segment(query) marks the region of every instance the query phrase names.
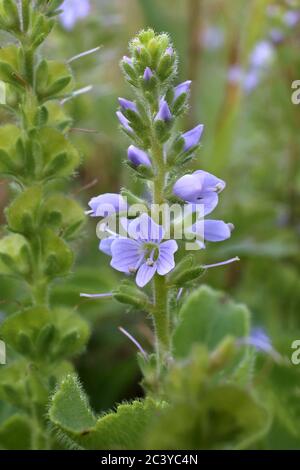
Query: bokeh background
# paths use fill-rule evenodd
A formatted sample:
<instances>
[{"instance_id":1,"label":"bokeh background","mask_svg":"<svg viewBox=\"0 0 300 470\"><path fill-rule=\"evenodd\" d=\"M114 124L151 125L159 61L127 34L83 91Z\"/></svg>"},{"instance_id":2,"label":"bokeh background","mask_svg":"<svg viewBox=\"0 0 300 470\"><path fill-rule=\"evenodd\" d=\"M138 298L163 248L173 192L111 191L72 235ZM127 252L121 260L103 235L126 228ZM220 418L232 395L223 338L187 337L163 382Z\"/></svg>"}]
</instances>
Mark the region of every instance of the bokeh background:
<instances>
[{"instance_id":1,"label":"bokeh background","mask_svg":"<svg viewBox=\"0 0 300 470\"><path fill-rule=\"evenodd\" d=\"M44 52L51 58L68 59L88 49L101 46L98 52L74 61L72 65L79 89L91 85L93 89L63 104L75 121L70 137L82 154L83 161L75 180L67 188L86 206L91 197L104 192L116 192L123 186L130 184L141 190L137 181L133 181L122 161L126 158L127 142L119 129L115 114L118 96L131 97L131 90L125 86L118 62L126 52L128 42L135 33L146 26L169 33L180 57L178 81L193 79L190 109L182 121L182 129L187 130L200 122L205 125L202 147L194 166L216 174L227 182L227 188L222 194L218 208L213 215L234 224L235 228L231 239L219 245L210 243L205 251L197 253L200 262L215 262L238 255L242 261L223 268L211 269L201 281L229 293L237 300L246 303L251 309L254 325L263 327L272 340L274 347L284 355L289 355L292 341L300 338L300 280L299 276L300 192L300 135L299 131L300 105L291 103L292 82L300 78L300 9L298 1L239 0L89 0L88 8L79 15L63 17L48 41ZM131 311L111 300L84 300L79 297L80 292L107 292L115 287L122 277L109 267L109 259L98 251L95 220L88 220L82 238L74 247L77 257L72 276L53 285L52 302L72 306L91 322L93 333L85 353L75 360L78 371L95 411L107 410L122 400L142 395L135 348L117 328L122 326L131 332L148 351L152 348L151 324L144 314ZM0 285L1 311L13 312L24 294L16 281L2 280ZM5 222L3 210L9 197L8 187L1 181L0 187L1 223Z\"/></svg>"}]
</instances>

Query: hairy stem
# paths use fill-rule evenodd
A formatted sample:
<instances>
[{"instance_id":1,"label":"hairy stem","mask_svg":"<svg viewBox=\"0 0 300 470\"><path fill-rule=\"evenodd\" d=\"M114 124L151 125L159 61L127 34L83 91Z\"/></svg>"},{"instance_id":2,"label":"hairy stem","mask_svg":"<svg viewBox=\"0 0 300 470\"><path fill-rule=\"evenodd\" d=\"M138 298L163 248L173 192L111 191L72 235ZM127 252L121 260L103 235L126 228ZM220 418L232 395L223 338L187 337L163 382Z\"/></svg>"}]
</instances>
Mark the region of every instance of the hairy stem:
<instances>
[{"instance_id":1,"label":"hairy stem","mask_svg":"<svg viewBox=\"0 0 300 470\"><path fill-rule=\"evenodd\" d=\"M167 289L165 278L156 274L154 278L153 286L154 308L153 313L155 333L156 335L156 348L159 364L164 363L171 354L171 339L170 330L169 307L169 298L168 287ZM159 206L165 202L164 194L166 175L166 167L164 162L163 147L156 142L155 138L152 138L152 144L153 158L155 163L156 171L156 176L153 183L153 201L156 206L157 204L156 222L160 224L159 215L160 217Z\"/></svg>"}]
</instances>

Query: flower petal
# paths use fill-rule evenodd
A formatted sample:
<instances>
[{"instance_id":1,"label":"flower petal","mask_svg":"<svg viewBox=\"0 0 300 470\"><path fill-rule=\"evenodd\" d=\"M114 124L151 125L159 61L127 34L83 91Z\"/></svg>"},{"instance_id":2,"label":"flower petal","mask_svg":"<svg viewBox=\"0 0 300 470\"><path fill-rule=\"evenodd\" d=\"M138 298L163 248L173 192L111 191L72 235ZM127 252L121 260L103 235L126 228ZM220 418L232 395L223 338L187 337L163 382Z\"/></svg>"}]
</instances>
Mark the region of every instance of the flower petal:
<instances>
[{"instance_id":1,"label":"flower petal","mask_svg":"<svg viewBox=\"0 0 300 470\"><path fill-rule=\"evenodd\" d=\"M194 211L196 211L196 207L198 207L198 213L203 215L204 216L209 214L214 210L218 203L219 197L218 199L218 194L215 192L211 192L207 193L203 193L203 195L196 198L195 203L196 204L192 204L193 206Z\"/></svg>"},{"instance_id":2,"label":"flower petal","mask_svg":"<svg viewBox=\"0 0 300 470\"><path fill-rule=\"evenodd\" d=\"M164 235L164 231L163 227L157 224L145 213L143 214L129 223L128 228L128 233L131 238L138 240L158 242L162 239Z\"/></svg>"},{"instance_id":3,"label":"flower petal","mask_svg":"<svg viewBox=\"0 0 300 470\"><path fill-rule=\"evenodd\" d=\"M204 223L204 238L209 241L214 242L222 241L227 239L230 238L231 234L230 224L226 224L224 221L218 220L205 220Z\"/></svg>"},{"instance_id":4,"label":"flower petal","mask_svg":"<svg viewBox=\"0 0 300 470\"><path fill-rule=\"evenodd\" d=\"M138 268L139 263L141 259L142 254L140 250L140 244L134 240L123 238L115 239L111 245L111 251L112 255L111 266L115 269L119 271L128 273L132 270Z\"/></svg>"},{"instance_id":5,"label":"flower petal","mask_svg":"<svg viewBox=\"0 0 300 470\"><path fill-rule=\"evenodd\" d=\"M117 213L122 212L127 210L127 203L121 195L114 193L107 193L94 197L90 200L88 204L93 211L91 215L94 217L98 216L99 217L106 217Z\"/></svg>"},{"instance_id":6,"label":"flower petal","mask_svg":"<svg viewBox=\"0 0 300 470\"><path fill-rule=\"evenodd\" d=\"M186 201L193 202L196 197L201 193L203 186L203 178L200 174L200 176L193 174L187 174L178 179L173 188L173 193L177 196Z\"/></svg>"},{"instance_id":7,"label":"flower petal","mask_svg":"<svg viewBox=\"0 0 300 470\"><path fill-rule=\"evenodd\" d=\"M201 178L203 182L203 190L204 192L211 191L215 191L220 192L226 187L226 183L222 180L214 175L202 170L198 170L193 173L193 175L201 176Z\"/></svg>"},{"instance_id":8,"label":"flower petal","mask_svg":"<svg viewBox=\"0 0 300 470\"><path fill-rule=\"evenodd\" d=\"M143 287L151 280L155 273L157 268L156 263L152 266L147 265L147 263L143 263L140 267L137 274L136 279L136 283L139 287Z\"/></svg>"},{"instance_id":9,"label":"flower petal","mask_svg":"<svg viewBox=\"0 0 300 470\"><path fill-rule=\"evenodd\" d=\"M111 236L112 237L107 237L101 240L99 246L99 250L109 256L112 256L111 247L112 243L117 239L115 237Z\"/></svg>"},{"instance_id":10,"label":"flower petal","mask_svg":"<svg viewBox=\"0 0 300 470\"><path fill-rule=\"evenodd\" d=\"M177 241L173 240L169 240L167 241L162 243L159 248L159 254L157 262L157 270L158 274L163 275L167 274L169 272L175 267L174 254L178 249Z\"/></svg>"}]
</instances>

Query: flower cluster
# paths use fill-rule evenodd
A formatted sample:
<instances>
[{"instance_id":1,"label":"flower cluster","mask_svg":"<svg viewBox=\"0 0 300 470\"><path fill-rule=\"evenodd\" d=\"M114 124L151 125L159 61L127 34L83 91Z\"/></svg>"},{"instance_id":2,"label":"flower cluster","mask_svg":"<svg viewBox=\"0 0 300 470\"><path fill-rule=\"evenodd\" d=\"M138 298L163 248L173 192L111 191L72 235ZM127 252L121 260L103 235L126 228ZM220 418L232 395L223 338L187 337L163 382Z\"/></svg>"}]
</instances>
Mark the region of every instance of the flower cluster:
<instances>
[{"instance_id":1,"label":"flower cluster","mask_svg":"<svg viewBox=\"0 0 300 470\"><path fill-rule=\"evenodd\" d=\"M186 162L192 158L199 147L204 127L201 123L187 132L177 133L174 125L178 117L185 112L191 81L187 81L174 86L173 81L176 73L177 57L167 35L154 35L153 31L149 30L141 33L131 44L131 57L124 56L121 63L126 79L132 85L137 99L133 101L119 97L119 109L116 113L122 129L129 137L132 142L127 149L127 162L137 176L147 181L152 197L151 201L144 201L130 194L132 201L125 190L122 195L109 193L92 198L89 203L90 209L87 213L94 217L106 218L101 225L101 233L107 232L107 238L101 239L99 249L111 257L111 266L120 272L136 275L136 282L139 287L145 286L155 275L165 276L175 268L174 255L178 248L177 242L173 239L166 239L166 231L159 218L152 209L153 205L170 204L173 198L183 207L188 207L191 214L191 222L187 232L194 233L199 249L205 247L204 240L215 242L225 240L230 237L233 226L220 220L207 220L203 218L212 212L218 204L219 194L225 187L224 181L205 171L199 170L192 173L186 173ZM132 203L136 201L144 203L143 213L132 217L127 216ZM109 218L117 216L123 229L122 234L109 229ZM196 216L198 208L201 218ZM183 232L182 240L186 239Z\"/></svg>"}]
</instances>

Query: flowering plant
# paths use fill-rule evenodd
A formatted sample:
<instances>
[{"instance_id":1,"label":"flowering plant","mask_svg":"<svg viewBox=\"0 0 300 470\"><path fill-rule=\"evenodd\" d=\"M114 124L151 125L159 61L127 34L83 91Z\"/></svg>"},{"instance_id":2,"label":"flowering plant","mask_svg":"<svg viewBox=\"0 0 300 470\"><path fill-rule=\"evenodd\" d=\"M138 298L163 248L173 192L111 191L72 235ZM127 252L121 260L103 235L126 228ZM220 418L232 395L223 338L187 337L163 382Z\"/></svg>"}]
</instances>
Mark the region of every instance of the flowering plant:
<instances>
[{"instance_id":1,"label":"flowering plant","mask_svg":"<svg viewBox=\"0 0 300 470\"><path fill-rule=\"evenodd\" d=\"M111 257L111 267L133 277L138 287L142 288L153 281L152 297L135 291L134 285L127 281L111 295L121 300L123 294L125 302L146 309L153 316L156 338L156 349L157 367L161 366L172 357L172 321L170 315L170 302L172 294L179 298L186 284L199 278L208 266L192 264L190 257L183 256L176 267L174 257L179 248L176 237L183 243L189 239L195 242L187 249L205 249L205 241L215 242L229 239L233 225L219 220L207 220L203 217L212 212L218 203L218 195L225 187L225 182L203 170L187 173L187 165L195 156L200 145L204 126L200 124L185 133L178 132L177 122L186 111L191 80L174 86L177 70L177 56L167 34L156 35L151 29L140 33L130 44L131 57L124 56L120 64L125 77L135 93L135 101L119 98L120 109L116 112L122 129L132 142L127 151L127 162L136 176L146 183L148 194L147 199L142 199L123 187L120 195L108 193L92 198L89 204L89 215L101 218L98 233L102 237L99 249ZM112 222L119 222L119 232L111 231ZM172 220L171 213L177 213ZM128 294L129 284L132 293Z\"/></svg>"},{"instance_id":2,"label":"flowering plant","mask_svg":"<svg viewBox=\"0 0 300 470\"><path fill-rule=\"evenodd\" d=\"M79 235L85 219L84 211L75 200L62 194L61 182L70 177L81 161L78 153L68 138L72 120L63 112L62 103L74 95L74 79L68 63L48 60L42 56L39 47L50 33L61 6L70 7L70 2L59 0L23 0L17 4L12 0L0 0L0 28L15 39L0 50L0 76L5 92L5 102L0 105L8 115L9 123L0 128L0 173L11 182L13 200L6 212L6 234L0 241L0 275L17 278L25 287L27 294L16 312L7 316L0 326L0 334L8 349L10 361L0 371L0 399L7 404L5 417L0 416L0 447L7 449L217 449L241 449L267 445L273 420L278 419L275 408L280 408L280 417L295 433L299 432L277 398L278 372L286 374L294 399L298 390L297 376L289 369L283 369L282 359L263 329L252 329L249 309L201 283L206 270L237 261L237 257L211 264L200 262L194 252L204 250L207 243L224 241L231 236L233 225L222 220L206 219L218 205L220 193L225 189L225 181L201 169L194 170L204 128L202 123L182 133L179 129L181 118L187 112L191 81L176 84L178 56L167 34L156 34L151 28L141 32L130 42L130 57L124 56L121 62L122 71L134 94L134 100L119 98L118 120L129 141L126 163L132 175L145 183L143 197L123 187L119 194L107 193L93 197L86 212L97 224L100 250L110 258L111 267L125 277L112 292L84 292L81 296L91 299L109 298L147 315L153 322L153 350L147 351L124 327L119 328L138 349L137 359L142 375L143 398L120 404L115 411L99 416L91 409L70 359L84 348L89 336L89 325L72 309L54 305L49 294L52 281L69 274L74 259L70 244ZM270 381L260 379L262 357L271 365ZM60 19L68 29L78 17L70 14Z\"/></svg>"}]
</instances>

